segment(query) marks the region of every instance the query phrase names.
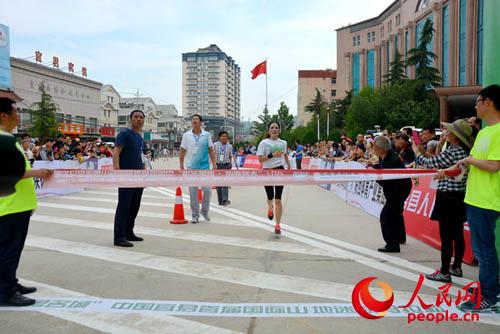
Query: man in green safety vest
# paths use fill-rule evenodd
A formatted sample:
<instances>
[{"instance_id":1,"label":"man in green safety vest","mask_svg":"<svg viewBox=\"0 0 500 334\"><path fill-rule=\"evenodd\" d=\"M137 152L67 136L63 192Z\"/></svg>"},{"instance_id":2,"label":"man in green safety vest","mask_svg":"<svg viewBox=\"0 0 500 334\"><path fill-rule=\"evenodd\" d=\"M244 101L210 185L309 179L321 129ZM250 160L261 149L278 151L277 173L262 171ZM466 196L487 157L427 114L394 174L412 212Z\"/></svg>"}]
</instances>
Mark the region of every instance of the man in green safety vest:
<instances>
[{"instance_id":1,"label":"man in green safety vest","mask_svg":"<svg viewBox=\"0 0 500 334\"><path fill-rule=\"evenodd\" d=\"M0 306L30 306L36 301L23 295L35 292L37 288L21 286L16 277L16 272L26 238L31 215L37 204L33 177L46 178L52 176L52 171L47 169L31 170L29 161L25 159L25 171L23 176L15 185L14 192L9 195L0 194ZM6 98L0 98L0 136L13 138L12 131L16 128L19 119L13 100ZM7 164L11 163L10 156L4 156L2 164ZM21 145L16 141L15 145L19 151L23 152Z\"/></svg>"}]
</instances>

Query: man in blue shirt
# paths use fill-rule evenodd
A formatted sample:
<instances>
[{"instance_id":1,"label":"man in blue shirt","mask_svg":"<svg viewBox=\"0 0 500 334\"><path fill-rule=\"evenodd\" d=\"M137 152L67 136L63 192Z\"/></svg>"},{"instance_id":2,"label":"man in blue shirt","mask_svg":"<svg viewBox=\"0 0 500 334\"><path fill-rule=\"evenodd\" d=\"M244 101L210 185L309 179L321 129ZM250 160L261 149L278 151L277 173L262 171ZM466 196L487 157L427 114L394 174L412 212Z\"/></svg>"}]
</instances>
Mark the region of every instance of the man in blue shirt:
<instances>
[{"instance_id":1,"label":"man in blue shirt","mask_svg":"<svg viewBox=\"0 0 500 334\"><path fill-rule=\"evenodd\" d=\"M140 133L144 124L144 113L140 110L133 110L129 116L131 127L120 132L117 137L113 154L113 166L115 170L121 169L136 170L144 169L142 157L145 145ZM136 236L133 230L135 222L140 206L143 190L143 188L118 188L118 203L115 216L114 227L114 245L122 247L134 247L130 241L143 241L143 238Z\"/></svg>"},{"instance_id":2,"label":"man in blue shirt","mask_svg":"<svg viewBox=\"0 0 500 334\"><path fill-rule=\"evenodd\" d=\"M302 169L301 166L304 151L303 147L297 139L296 143L296 147L297 146L295 158L296 160L296 165L298 170Z\"/></svg>"}]
</instances>

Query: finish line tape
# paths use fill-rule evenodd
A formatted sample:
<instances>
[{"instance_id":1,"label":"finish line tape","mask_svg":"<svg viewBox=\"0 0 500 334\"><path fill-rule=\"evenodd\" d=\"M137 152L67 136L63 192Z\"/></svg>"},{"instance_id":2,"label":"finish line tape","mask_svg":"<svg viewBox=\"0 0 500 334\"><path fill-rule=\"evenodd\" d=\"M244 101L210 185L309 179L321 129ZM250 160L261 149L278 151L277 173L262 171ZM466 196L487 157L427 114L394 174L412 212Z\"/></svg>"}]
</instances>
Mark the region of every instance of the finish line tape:
<instances>
[{"instance_id":1,"label":"finish line tape","mask_svg":"<svg viewBox=\"0 0 500 334\"><path fill-rule=\"evenodd\" d=\"M35 305L27 307L0 307L0 311L40 311L55 310L77 312L100 312L129 314L159 314L176 316L243 317L353 317L360 317L349 303L302 303L298 304L292 303L217 303L182 301L121 300L86 298L53 298L47 297L42 299L38 299ZM433 306L425 311L420 305L414 305L403 309L393 305L384 317L406 317L410 313L441 313L447 311L461 313L456 307L446 308Z\"/></svg>"},{"instance_id":2,"label":"finish line tape","mask_svg":"<svg viewBox=\"0 0 500 334\"><path fill-rule=\"evenodd\" d=\"M436 170L400 169L339 169L335 170L196 170L68 170L54 170L53 176L45 180L43 186L45 188L72 188L95 187L145 187L206 186L247 186L270 185L304 185L325 184L347 182L387 180L424 177L436 175Z\"/></svg>"}]
</instances>

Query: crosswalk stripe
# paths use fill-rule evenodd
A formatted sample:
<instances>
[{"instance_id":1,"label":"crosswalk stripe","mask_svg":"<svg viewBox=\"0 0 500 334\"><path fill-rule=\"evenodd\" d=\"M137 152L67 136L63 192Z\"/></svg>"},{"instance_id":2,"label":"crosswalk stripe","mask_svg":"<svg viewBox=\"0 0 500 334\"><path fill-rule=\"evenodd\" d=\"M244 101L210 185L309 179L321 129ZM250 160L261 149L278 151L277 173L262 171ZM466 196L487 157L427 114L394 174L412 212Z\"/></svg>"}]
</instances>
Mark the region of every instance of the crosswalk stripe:
<instances>
[{"instance_id":1,"label":"crosswalk stripe","mask_svg":"<svg viewBox=\"0 0 500 334\"><path fill-rule=\"evenodd\" d=\"M238 332L219 327L177 317L165 315L147 314L135 315L131 317L130 314L120 314L108 312L102 312L80 313L76 311L50 310L40 310L39 312L72 322L90 328L103 332L127 334L141 333L148 334L176 333L183 334L195 333L200 334L234 334ZM52 297L72 297L97 298L97 297L35 281L23 280L26 284L37 286L39 289L34 296L35 298Z\"/></svg>"},{"instance_id":2,"label":"crosswalk stripe","mask_svg":"<svg viewBox=\"0 0 500 334\"><path fill-rule=\"evenodd\" d=\"M93 207L77 205L73 205L56 203L50 202L40 201L37 206L41 207L54 208L78 211L111 214L115 215L115 209L107 208ZM256 227L252 222L248 223L237 220L227 219L219 219L213 218L208 224L217 224L235 226L252 227ZM172 218L172 214L167 214L140 210L138 214L139 217L154 218L158 218L162 219L167 222ZM186 219L190 219L192 217L186 216ZM201 223L205 225L205 222Z\"/></svg>"},{"instance_id":3,"label":"crosswalk stripe","mask_svg":"<svg viewBox=\"0 0 500 334\"><path fill-rule=\"evenodd\" d=\"M115 188L113 192L109 191L93 190L86 190L82 192L78 193L83 195L85 194L98 195L106 195L111 197L116 198L118 197L118 193ZM143 198L152 199L159 199L164 200L169 199L165 196L153 195L150 194L146 191L145 190L142 196ZM100 189L104 189L106 188L102 188Z\"/></svg>"},{"instance_id":4,"label":"crosswalk stripe","mask_svg":"<svg viewBox=\"0 0 500 334\"><path fill-rule=\"evenodd\" d=\"M58 196L57 199L69 200L73 200L89 202L97 202L108 203L117 204L118 200L116 199L111 198L91 197L77 196L68 195L64 196ZM174 203L157 203L145 201L141 201L141 205L148 206L161 207L168 208L172 208L174 207ZM185 210L186 210L190 208L186 207Z\"/></svg>"},{"instance_id":5,"label":"crosswalk stripe","mask_svg":"<svg viewBox=\"0 0 500 334\"><path fill-rule=\"evenodd\" d=\"M420 275L413 272L416 271L420 273L431 272L429 268L425 271L421 270L427 267L406 260L391 256L386 256L382 257L376 252L357 245L335 239L286 224L281 224L282 228L285 232L287 237L322 249L331 251L336 254L355 261L366 266L398 276L414 282L418 281ZM272 223L260 217L247 212L232 208L219 209L214 207L214 212L249 223L256 224L256 227L268 230L272 228ZM422 284L437 290L443 285L434 281L425 280ZM172 197L173 195L170 190L159 187L150 189ZM450 294L457 295L459 287L455 286L450 289ZM471 281L461 278L457 278L457 282L461 284ZM412 271L405 270L392 265L393 264L412 270ZM387 261L387 263L379 262L378 258ZM366 255L377 257L375 259Z\"/></svg>"},{"instance_id":6,"label":"crosswalk stripe","mask_svg":"<svg viewBox=\"0 0 500 334\"><path fill-rule=\"evenodd\" d=\"M270 289L290 293L344 301L350 301L354 285L284 275L267 273L218 265L179 259L174 258L112 248L83 243L32 235L30 235L25 244L29 246L90 258L117 263L184 275L199 278L219 281L265 289ZM405 300L409 300L413 293L399 291L394 294ZM376 296L383 296L383 289L377 288L372 290ZM421 295L424 300L431 301L434 297Z\"/></svg>"},{"instance_id":7,"label":"crosswalk stripe","mask_svg":"<svg viewBox=\"0 0 500 334\"><path fill-rule=\"evenodd\" d=\"M284 242L276 242L253 239L233 237L229 237L218 235L194 233L165 229L136 226L133 230L142 235L147 235L159 237L217 244L257 249L308 255L314 255L340 258L334 254L311 246ZM102 221L92 221L35 214L30 220L47 223L99 229L113 231L113 225Z\"/></svg>"}]
</instances>

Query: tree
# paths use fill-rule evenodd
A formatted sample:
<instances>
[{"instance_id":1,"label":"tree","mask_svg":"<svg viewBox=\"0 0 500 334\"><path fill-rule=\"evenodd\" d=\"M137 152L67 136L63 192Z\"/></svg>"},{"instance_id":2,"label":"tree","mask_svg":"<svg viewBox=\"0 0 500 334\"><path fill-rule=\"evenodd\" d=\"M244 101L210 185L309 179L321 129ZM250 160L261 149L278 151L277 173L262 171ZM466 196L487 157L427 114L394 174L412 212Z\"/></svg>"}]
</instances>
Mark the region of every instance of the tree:
<instances>
[{"instance_id":1,"label":"tree","mask_svg":"<svg viewBox=\"0 0 500 334\"><path fill-rule=\"evenodd\" d=\"M384 102L382 94L380 90L369 87L364 87L357 95L352 98L352 102L348 109L346 117L346 129L349 136L353 137L359 133L365 133L366 129L371 129L376 124L386 124L385 118L386 106Z\"/></svg>"},{"instance_id":2,"label":"tree","mask_svg":"<svg viewBox=\"0 0 500 334\"><path fill-rule=\"evenodd\" d=\"M56 114L59 110L58 105L53 100L51 95L47 93L44 86L44 81L39 86L39 90L41 94L41 101L33 104L32 108L30 109L33 119L33 125L30 131L33 137L38 137L43 142L49 138L54 138L58 133L58 124L56 118Z\"/></svg>"},{"instance_id":3,"label":"tree","mask_svg":"<svg viewBox=\"0 0 500 334\"><path fill-rule=\"evenodd\" d=\"M427 19L423 27L419 42L417 47L409 50L407 64L415 66L416 74L416 79L421 80L425 83L425 87L430 88L441 85L442 79L438 69L434 68L432 65L437 56L436 54L428 50L428 45L431 45L434 31L432 20Z\"/></svg>"},{"instance_id":4,"label":"tree","mask_svg":"<svg viewBox=\"0 0 500 334\"><path fill-rule=\"evenodd\" d=\"M317 124L317 136L318 142L320 139L320 128L319 123L320 117L326 110L328 106L319 90L316 87L316 95L314 99L305 107L305 111L309 112L315 115L316 116Z\"/></svg>"},{"instance_id":5,"label":"tree","mask_svg":"<svg viewBox=\"0 0 500 334\"><path fill-rule=\"evenodd\" d=\"M252 130L252 131L255 136L259 136L267 131L267 127L271 119L271 117L268 110L266 105L264 109L262 114L258 116L259 121L253 121Z\"/></svg>"},{"instance_id":6,"label":"tree","mask_svg":"<svg viewBox=\"0 0 500 334\"><path fill-rule=\"evenodd\" d=\"M293 115L289 114L289 107L284 103L286 102L282 102L280 103L280 107L278 110L276 115L272 115L270 121L272 122L276 122L280 124L281 130L282 132L291 130L293 128L294 124L294 119Z\"/></svg>"},{"instance_id":7,"label":"tree","mask_svg":"<svg viewBox=\"0 0 500 334\"><path fill-rule=\"evenodd\" d=\"M391 84L398 83L406 79L405 72L405 61L403 60L401 55L397 49L396 48L394 56L394 60L389 64L389 72L385 75L384 76L385 81L387 84Z\"/></svg>"}]
</instances>

